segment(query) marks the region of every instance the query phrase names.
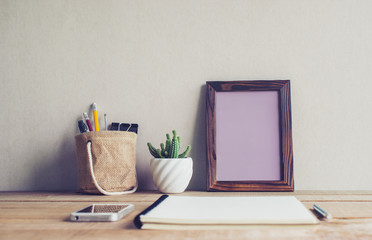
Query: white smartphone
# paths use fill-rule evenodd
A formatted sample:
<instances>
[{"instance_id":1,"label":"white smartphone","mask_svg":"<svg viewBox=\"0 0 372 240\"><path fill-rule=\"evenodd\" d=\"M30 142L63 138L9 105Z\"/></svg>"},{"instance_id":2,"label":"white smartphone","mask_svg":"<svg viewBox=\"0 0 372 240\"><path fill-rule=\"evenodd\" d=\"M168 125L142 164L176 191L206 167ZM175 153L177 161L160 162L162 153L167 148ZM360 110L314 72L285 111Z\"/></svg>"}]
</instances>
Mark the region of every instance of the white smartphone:
<instances>
[{"instance_id":1,"label":"white smartphone","mask_svg":"<svg viewBox=\"0 0 372 240\"><path fill-rule=\"evenodd\" d=\"M80 222L78 221L87 222L110 221L116 221L120 219L134 210L134 206L131 204L94 204L89 206L75 212L71 213L70 218L71 221Z\"/></svg>"}]
</instances>

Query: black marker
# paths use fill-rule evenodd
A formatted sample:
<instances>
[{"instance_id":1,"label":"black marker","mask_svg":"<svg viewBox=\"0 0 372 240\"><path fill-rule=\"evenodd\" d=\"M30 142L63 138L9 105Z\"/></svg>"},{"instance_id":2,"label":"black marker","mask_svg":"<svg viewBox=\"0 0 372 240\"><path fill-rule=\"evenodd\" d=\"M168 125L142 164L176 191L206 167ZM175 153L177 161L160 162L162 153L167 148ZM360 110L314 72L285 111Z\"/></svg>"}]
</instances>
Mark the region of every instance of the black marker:
<instances>
[{"instance_id":1,"label":"black marker","mask_svg":"<svg viewBox=\"0 0 372 240\"><path fill-rule=\"evenodd\" d=\"M88 128L83 121L84 120L79 120L78 122L78 126L81 134L82 133L88 132Z\"/></svg>"}]
</instances>

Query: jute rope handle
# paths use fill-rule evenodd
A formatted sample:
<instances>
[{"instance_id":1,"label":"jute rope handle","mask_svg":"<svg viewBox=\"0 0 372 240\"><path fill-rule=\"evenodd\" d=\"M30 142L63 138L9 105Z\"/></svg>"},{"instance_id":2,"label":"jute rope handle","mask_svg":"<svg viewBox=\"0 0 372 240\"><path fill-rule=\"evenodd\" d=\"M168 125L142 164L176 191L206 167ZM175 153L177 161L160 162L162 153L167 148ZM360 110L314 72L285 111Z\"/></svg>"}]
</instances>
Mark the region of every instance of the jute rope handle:
<instances>
[{"instance_id":1,"label":"jute rope handle","mask_svg":"<svg viewBox=\"0 0 372 240\"><path fill-rule=\"evenodd\" d=\"M87 143L87 147L89 162L89 166L91 175L95 186L98 190L101 193L105 195L119 195L132 193L136 191L138 187L138 183L136 180L136 184L134 188L130 190L119 192L109 192L103 189L98 183L94 173L93 166L92 154L91 149L91 145L92 145L91 141L88 141Z\"/></svg>"}]
</instances>

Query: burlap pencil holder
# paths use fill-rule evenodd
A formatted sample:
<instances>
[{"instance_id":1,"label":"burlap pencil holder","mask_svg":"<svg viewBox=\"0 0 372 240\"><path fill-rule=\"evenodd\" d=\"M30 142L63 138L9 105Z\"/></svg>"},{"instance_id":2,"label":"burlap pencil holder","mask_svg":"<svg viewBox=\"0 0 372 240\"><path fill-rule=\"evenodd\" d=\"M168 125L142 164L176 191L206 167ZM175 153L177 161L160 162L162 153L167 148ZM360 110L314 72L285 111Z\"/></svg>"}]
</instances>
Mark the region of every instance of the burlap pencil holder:
<instances>
[{"instance_id":1,"label":"burlap pencil holder","mask_svg":"<svg viewBox=\"0 0 372 240\"><path fill-rule=\"evenodd\" d=\"M135 192L137 188L136 165L136 146L137 134L132 132L118 131L101 131L97 132L90 132L79 134L75 138L78 166L79 188L82 192L91 193L101 193L107 195L117 195Z\"/></svg>"}]
</instances>

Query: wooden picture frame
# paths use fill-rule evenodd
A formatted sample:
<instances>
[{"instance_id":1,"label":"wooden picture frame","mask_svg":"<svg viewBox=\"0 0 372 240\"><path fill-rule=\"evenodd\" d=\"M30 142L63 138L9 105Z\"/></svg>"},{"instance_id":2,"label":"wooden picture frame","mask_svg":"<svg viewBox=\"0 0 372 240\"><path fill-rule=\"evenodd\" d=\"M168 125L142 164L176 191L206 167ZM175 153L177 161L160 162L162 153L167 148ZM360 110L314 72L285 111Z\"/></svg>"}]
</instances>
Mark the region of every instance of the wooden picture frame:
<instances>
[{"instance_id":1,"label":"wooden picture frame","mask_svg":"<svg viewBox=\"0 0 372 240\"><path fill-rule=\"evenodd\" d=\"M291 114L290 80L261 80L259 81L251 81L207 82L206 92L207 101L206 117L207 143L207 191L294 191Z\"/></svg>"}]
</instances>

